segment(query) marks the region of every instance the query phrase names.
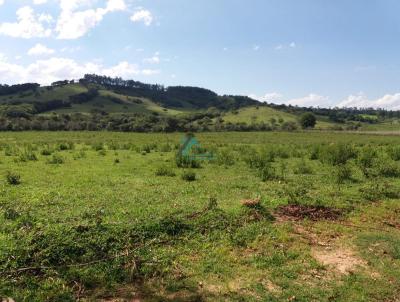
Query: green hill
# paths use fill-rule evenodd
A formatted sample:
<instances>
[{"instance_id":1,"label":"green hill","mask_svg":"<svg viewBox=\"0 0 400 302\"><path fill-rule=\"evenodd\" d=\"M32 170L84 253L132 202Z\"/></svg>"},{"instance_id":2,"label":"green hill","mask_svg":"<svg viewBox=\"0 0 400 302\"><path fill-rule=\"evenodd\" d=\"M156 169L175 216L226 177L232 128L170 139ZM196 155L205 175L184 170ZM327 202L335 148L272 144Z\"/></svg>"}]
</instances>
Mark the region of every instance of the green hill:
<instances>
[{"instance_id":1,"label":"green hill","mask_svg":"<svg viewBox=\"0 0 400 302\"><path fill-rule=\"evenodd\" d=\"M44 87L34 83L14 85L0 85L0 130L99 130L104 129L122 131L204 131L213 130L220 131L295 130L299 128L299 117L309 111L317 118L316 129L383 131L400 131L400 112L373 109L341 108L306 108L262 103L245 96L219 95L210 90L202 88L177 86L171 87L142 83L137 81L93 75L87 75L78 81L60 81Z\"/></svg>"}]
</instances>

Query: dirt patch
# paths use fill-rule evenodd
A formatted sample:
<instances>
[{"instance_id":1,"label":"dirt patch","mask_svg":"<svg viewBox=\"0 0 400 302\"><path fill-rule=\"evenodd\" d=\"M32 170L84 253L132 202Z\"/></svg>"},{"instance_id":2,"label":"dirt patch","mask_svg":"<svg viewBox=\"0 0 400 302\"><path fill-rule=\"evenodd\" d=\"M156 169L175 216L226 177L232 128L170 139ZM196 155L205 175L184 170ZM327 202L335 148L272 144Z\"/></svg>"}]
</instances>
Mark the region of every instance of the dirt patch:
<instances>
[{"instance_id":1,"label":"dirt patch","mask_svg":"<svg viewBox=\"0 0 400 302\"><path fill-rule=\"evenodd\" d=\"M295 205L289 205L285 206L281 206L274 212L278 217L278 219L283 220L296 220L309 219L314 221L323 220L336 220L340 218L342 214L340 210L332 208L321 206L296 205Z\"/></svg>"},{"instance_id":2,"label":"dirt patch","mask_svg":"<svg viewBox=\"0 0 400 302\"><path fill-rule=\"evenodd\" d=\"M320 263L325 266L330 270L332 270L342 274L348 274L352 272L361 267L366 268L367 264L365 260L360 259L351 249L347 248L327 248L323 249L312 249L312 256Z\"/></svg>"},{"instance_id":3,"label":"dirt patch","mask_svg":"<svg viewBox=\"0 0 400 302\"><path fill-rule=\"evenodd\" d=\"M254 207L260 205L260 198L255 198L257 199L247 199L241 200L241 204L244 206L249 207Z\"/></svg>"}]
</instances>

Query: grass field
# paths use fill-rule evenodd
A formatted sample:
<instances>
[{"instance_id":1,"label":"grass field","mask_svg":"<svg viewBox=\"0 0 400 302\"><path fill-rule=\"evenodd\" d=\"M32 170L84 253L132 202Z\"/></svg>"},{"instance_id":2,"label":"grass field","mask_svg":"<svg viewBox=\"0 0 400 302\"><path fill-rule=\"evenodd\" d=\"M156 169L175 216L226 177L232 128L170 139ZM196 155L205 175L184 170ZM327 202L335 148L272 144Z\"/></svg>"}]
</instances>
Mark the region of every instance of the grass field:
<instances>
[{"instance_id":1,"label":"grass field","mask_svg":"<svg viewBox=\"0 0 400 302\"><path fill-rule=\"evenodd\" d=\"M391 135L312 132L203 133L196 135L202 146L215 155L214 160L179 168L176 161L176 154L182 134L143 134L96 132L22 132L0 133L0 297L10 297L17 301L355 301L398 301L400 291L400 136Z\"/></svg>"}]
</instances>

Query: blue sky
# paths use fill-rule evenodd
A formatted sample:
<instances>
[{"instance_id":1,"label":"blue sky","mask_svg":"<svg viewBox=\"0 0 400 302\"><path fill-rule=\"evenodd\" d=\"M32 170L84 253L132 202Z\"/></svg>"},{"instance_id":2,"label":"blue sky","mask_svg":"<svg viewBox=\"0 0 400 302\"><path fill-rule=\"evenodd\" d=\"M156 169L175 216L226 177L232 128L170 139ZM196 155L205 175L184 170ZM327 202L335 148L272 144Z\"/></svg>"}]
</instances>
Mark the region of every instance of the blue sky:
<instances>
[{"instance_id":1,"label":"blue sky","mask_svg":"<svg viewBox=\"0 0 400 302\"><path fill-rule=\"evenodd\" d=\"M400 110L400 17L400 1L395 0L147 0L0 0L0 82L9 84L30 81L46 84L59 79L79 78L85 73L95 73L169 85L188 85L205 87L222 94L234 94L249 95L262 101L311 106L372 106Z\"/></svg>"}]
</instances>

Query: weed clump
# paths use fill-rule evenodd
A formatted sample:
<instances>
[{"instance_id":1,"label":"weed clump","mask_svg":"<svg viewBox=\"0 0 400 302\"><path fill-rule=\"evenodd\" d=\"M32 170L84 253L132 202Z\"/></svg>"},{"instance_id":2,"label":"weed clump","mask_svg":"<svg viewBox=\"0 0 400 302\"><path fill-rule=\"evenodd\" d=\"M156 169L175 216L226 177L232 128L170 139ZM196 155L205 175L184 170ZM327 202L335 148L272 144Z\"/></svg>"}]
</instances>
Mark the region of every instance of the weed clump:
<instances>
[{"instance_id":1,"label":"weed clump","mask_svg":"<svg viewBox=\"0 0 400 302\"><path fill-rule=\"evenodd\" d=\"M27 150L18 156L18 161L23 162L33 161L37 161L38 159L36 155L33 151Z\"/></svg>"},{"instance_id":2,"label":"weed clump","mask_svg":"<svg viewBox=\"0 0 400 302\"><path fill-rule=\"evenodd\" d=\"M160 166L156 169L155 174L157 176L165 176L172 177L176 176L175 172L169 167L165 165L161 166Z\"/></svg>"},{"instance_id":3,"label":"weed clump","mask_svg":"<svg viewBox=\"0 0 400 302\"><path fill-rule=\"evenodd\" d=\"M75 147L73 142L63 142L58 144L58 148L56 148L60 151L73 150L74 148Z\"/></svg>"},{"instance_id":4,"label":"weed clump","mask_svg":"<svg viewBox=\"0 0 400 302\"><path fill-rule=\"evenodd\" d=\"M313 172L313 171L312 167L308 164L304 158L300 159L302 160L296 162L294 169L294 173L297 174L301 174L305 175L308 174L312 174Z\"/></svg>"},{"instance_id":5,"label":"weed clump","mask_svg":"<svg viewBox=\"0 0 400 302\"><path fill-rule=\"evenodd\" d=\"M9 185L19 185L21 182L21 176L18 174L14 172L10 171L9 170L6 174L6 180Z\"/></svg>"},{"instance_id":6,"label":"weed clump","mask_svg":"<svg viewBox=\"0 0 400 302\"><path fill-rule=\"evenodd\" d=\"M181 177L184 180L188 182L192 182L196 180L196 173L192 171L184 171Z\"/></svg>"},{"instance_id":7,"label":"weed clump","mask_svg":"<svg viewBox=\"0 0 400 302\"><path fill-rule=\"evenodd\" d=\"M376 168L377 175L384 177L391 178L393 178L400 177L400 167L398 163L394 161L389 159L386 160L382 158L377 161L375 166Z\"/></svg>"},{"instance_id":8,"label":"weed clump","mask_svg":"<svg viewBox=\"0 0 400 302\"><path fill-rule=\"evenodd\" d=\"M334 178L336 183L340 185L352 179L352 171L349 165L347 164L343 164L336 166L334 169Z\"/></svg>"},{"instance_id":9,"label":"weed clump","mask_svg":"<svg viewBox=\"0 0 400 302\"><path fill-rule=\"evenodd\" d=\"M348 144L333 144L323 148L321 151L321 155L322 161L323 162L327 163L333 166L343 165L347 163L350 159L356 158L357 154L353 146Z\"/></svg>"},{"instance_id":10,"label":"weed clump","mask_svg":"<svg viewBox=\"0 0 400 302\"><path fill-rule=\"evenodd\" d=\"M177 167L182 168L193 168L191 169L201 168L201 165L199 161L194 158L187 156L183 156L179 154L176 157L176 163Z\"/></svg>"},{"instance_id":11,"label":"weed clump","mask_svg":"<svg viewBox=\"0 0 400 302\"><path fill-rule=\"evenodd\" d=\"M58 164L56 165L62 164L66 161L64 159L61 155L57 154L53 154L51 158L46 162L49 164Z\"/></svg>"},{"instance_id":12,"label":"weed clump","mask_svg":"<svg viewBox=\"0 0 400 302\"><path fill-rule=\"evenodd\" d=\"M48 147L44 148L41 152L41 155L46 156L50 156L53 152L54 151L49 148Z\"/></svg>"},{"instance_id":13,"label":"weed clump","mask_svg":"<svg viewBox=\"0 0 400 302\"><path fill-rule=\"evenodd\" d=\"M235 161L235 158L231 150L224 148L220 150L219 151L217 155L217 161L218 165L230 166L234 165Z\"/></svg>"},{"instance_id":14,"label":"weed clump","mask_svg":"<svg viewBox=\"0 0 400 302\"><path fill-rule=\"evenodd\" d=\"M268 162L263 166L258 169L258 174L262 181L266 181L275 180L279 178L276 172L276 170L272 164Z\"/></svg>"},{"instance_id":15,"label":"weed clump","mask_svg":"<svg viewBox=\"0 0 400 302\"><path fill-rule=\"evenodd\" d=\"M387 153L388 153L392 160L396 161L400 161L400 146L392 146L388 148Z\"/></svg>"},{"instance_id":16,"label":"weed clump","mask_svg":"<svg viewBox=\"0 0 400 302\"><path fill-rule=\"evenodd\" d=\"M392 185L387 182L377 181L379 182L376 182L370 183L360 188L359 191L364 199L368 201L378 201L384 198L395 199L400 198L400 191L397 189Z\"/></svg>"},{"instance_id":17,"label":"weed clump","mask_svg":"<svg viewBox=\"0 0 400 302\"><path fill-rule=\"evenodd\" d=\"M358 154L357 161L357 163L362 172L367 178L371 176L372 174L372 170L371 170L374 164L377 157L377 151L370 147L363 147Z\"/></svg>"},{"instance_id":18,"label":"weed clump","mask_svg":"<svg viewBox=\"0 0 400 302\"><path fill-rule=\"evenodd\" d=\"M307 182L300 181L302 182L290 183L286 185L285 185L281 193L282 197L286 197L289 205L298 205L302 203L307 202L310 197L309 194L311 187L311 185Z\"/></svg>"}]
</instances>

